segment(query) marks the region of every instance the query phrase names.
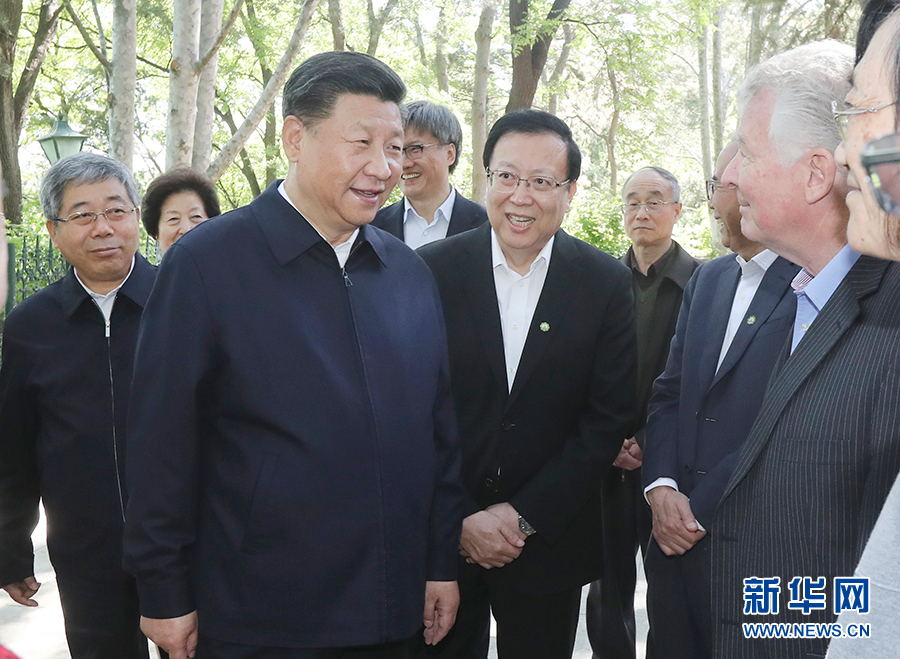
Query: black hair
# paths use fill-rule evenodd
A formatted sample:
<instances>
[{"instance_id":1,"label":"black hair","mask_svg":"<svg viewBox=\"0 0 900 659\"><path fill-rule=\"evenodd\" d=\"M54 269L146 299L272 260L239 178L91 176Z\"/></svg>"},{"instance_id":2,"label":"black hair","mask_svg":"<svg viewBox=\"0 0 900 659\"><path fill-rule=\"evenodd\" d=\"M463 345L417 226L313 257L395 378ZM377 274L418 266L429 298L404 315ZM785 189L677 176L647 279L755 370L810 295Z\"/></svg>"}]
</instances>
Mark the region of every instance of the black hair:
<instances>
[{"instance_id":1,"label":"black hair","mask_svg":"<svg viewBox=\"0 0 900 659\"><path fill-rule=\"evenodd\" d=\"M346 51L336 51L317 54L304 61L293 72L283 88L283 117L295 116L310 130L330 116L339 96L346 94L373 96L384 102L396 103L399 107L407 89L398 75L388 66L374 57L362 53Z\"/></svg>"},{"instance_id":2,"label":"black hair","mask_svg":"<svg viewBox=\"0 0 900 659\"><path fill-rule=\"evenodd\" d=\"M581 163L581 155L580 150L573 138L571 131L565 122L553 115L546 112L534 110L518 110L503 116L494 123L486 139L483 156L483 164L486 170L490 163L495 146L502 136L508 133L538 134L549 133L558 135L566 145L567 151L567 169L566 176L568 181L576 181L580 175Z\"/></svg>"},{"instance_id":3,"label":"black hair","mask_svg":"<svg viewBox=\"0 0 900 659\"><path fill-rule=\"evenodd\" d=\"M202 201L207 217L211 218L220 214L220 207L216 190L214 184L205 176L187 167L181 167L172 170L160 176L150 183L144 196L141 212L141 218L148 234L154 238L158 238L159 223L163 204L171 195L187 191L196 193Z\"/></svg>"}]
</instances>

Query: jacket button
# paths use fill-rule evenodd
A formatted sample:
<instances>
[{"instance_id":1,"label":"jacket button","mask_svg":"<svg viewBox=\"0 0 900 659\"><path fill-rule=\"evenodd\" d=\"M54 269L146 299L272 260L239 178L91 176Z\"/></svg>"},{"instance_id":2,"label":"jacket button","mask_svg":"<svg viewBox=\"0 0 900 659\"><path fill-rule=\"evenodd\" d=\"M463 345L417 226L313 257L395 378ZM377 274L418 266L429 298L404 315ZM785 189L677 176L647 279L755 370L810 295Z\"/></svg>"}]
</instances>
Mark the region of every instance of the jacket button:
<instances>
[{"instance_id":1,"label":"jacket button","mask_svg":"<svg viewBox=\"0 0 900 659\"><path fill-rule=\"evenodd\" d=\"M707 422L716 422L716 419L707 417L705 420Z\"/></svg>"},{"instance_id":2,"label":"jacket button","mask_svg":"<svg viewBox=\"0 0 900 659\"><path fill-rule=\"evenodd\" d=\"M507 431L516 426L514 425L516 424L506 421L501 424L501 428L505 431Z\"/></svg>"},{"instance_id":3,"label":"jacket button","mask_svg":"<svg viewBox=\"0 0 900 659\"><path fill-rule=\"evenodd\" d=\"M684 468L686 472L690 473L692 470L690 465L685 465Z\"/></svg>"},{"instance_id":4,"label":"jacket button","mask_svg":"<svg viewBox=\"0 0 900 659\"><path fill-rule=\"evenodd\" d=\"M494 487L494 483L493 479L489 478L485 478L485 484L488 488L492 488Z\"/></svg>"}]
</instances>

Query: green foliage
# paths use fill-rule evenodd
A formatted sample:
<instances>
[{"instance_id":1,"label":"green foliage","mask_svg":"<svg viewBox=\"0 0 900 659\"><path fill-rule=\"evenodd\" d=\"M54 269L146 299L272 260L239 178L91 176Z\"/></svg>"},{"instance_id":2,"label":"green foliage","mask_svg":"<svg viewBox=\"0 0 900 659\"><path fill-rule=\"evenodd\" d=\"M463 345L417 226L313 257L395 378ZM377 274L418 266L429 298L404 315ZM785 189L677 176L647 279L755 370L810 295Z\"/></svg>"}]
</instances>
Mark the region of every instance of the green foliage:
<instances>
[{"instance_id":1,"label":"green foliage","mask_svg":"<svg viewBox=\"0 0 900 659\"><path fill-rule=\"evenodd\" d=\"M622 256L628 249L630 241L624 230L620 199L604 191L593 189L587 190L581 189L574 198L572 207L562 227L571 234L616 257Z\"/></svg>"}]
</instances>

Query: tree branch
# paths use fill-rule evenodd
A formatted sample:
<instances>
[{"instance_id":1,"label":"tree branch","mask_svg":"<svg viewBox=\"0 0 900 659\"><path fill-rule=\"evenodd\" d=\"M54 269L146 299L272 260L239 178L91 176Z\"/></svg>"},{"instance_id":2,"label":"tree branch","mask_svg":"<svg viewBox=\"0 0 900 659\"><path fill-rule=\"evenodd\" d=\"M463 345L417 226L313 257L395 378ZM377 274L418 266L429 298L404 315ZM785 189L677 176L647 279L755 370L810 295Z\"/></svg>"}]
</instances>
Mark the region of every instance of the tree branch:
<instances>
[{"instance_id":1,"label":"tree branch","mask_svg":"<svg viewBox=\"0 0 900 659\"><path fill-rule=\"evenodd\" d=\"M201 58L195 69L198 74L206 67L219 50L225 39L233 27L237 19L241 14L241 9L245 0L235 0L235 3L229 16L219 33L214 43L210 48Z\"/></svg>"},{"instance_id":2,"label":"tree branch","mask_svg":"<svg viewBox=\"0 0 900 659\"><path fill-rule=\"evenodd\" d=\"M112 67L111 63L98 48L84 25L81 21L71 4L70 0L63 0L66 9L72 20L82 37L85 43L106 71L110 74Z\"/></svg>"},{"instance_id":3,"label":"tree branch","mask_svg":"<svg viewBox=\"0 0 900 659\"><path fill-rule=\"evenodd\" d=\"M97 0L92 0L92 6L98 30L98 36L99 48L105 58L109 60L106 44L106 39L98 7Z\"/></svg>"},{"instance_id":4,"label":"tree branch","mask_svg":"<svg viewBox=\"0 0 900 659\"><path fill-rule=\"evenodd\" d=\"M29 104L36 80L39 74L49 47L58 26L58 20L62 7L59 0L43 0L40 11L38 25L35 32L33 46L19 80L13 101L13 107L16 135L20 135L24 124L25 111Z\"/></svg>"}]
</instances>

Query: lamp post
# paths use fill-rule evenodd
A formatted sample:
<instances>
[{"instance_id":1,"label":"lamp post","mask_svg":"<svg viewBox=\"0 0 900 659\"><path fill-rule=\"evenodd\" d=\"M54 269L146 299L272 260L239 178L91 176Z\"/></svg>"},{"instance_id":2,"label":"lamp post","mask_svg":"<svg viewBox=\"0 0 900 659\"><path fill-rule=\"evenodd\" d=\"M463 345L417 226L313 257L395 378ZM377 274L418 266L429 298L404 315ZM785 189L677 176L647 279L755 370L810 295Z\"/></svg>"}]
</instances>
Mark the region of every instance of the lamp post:
<instances>
[{"instance_id":1,"label":"lamp post","mask_svg":"<svg viewBox=\"0 0 900 659\"><path fill-rule=\"evenodd\" d=\"M50 132L38 139L43 150L51 165L55 164L58 160L66 156L71 155L80 151L87 136L72 129L68 124L63 114L60 113Z\"/></svg>"}]
</instances>

